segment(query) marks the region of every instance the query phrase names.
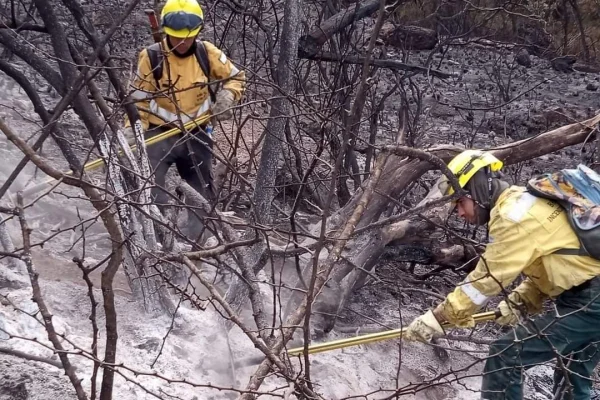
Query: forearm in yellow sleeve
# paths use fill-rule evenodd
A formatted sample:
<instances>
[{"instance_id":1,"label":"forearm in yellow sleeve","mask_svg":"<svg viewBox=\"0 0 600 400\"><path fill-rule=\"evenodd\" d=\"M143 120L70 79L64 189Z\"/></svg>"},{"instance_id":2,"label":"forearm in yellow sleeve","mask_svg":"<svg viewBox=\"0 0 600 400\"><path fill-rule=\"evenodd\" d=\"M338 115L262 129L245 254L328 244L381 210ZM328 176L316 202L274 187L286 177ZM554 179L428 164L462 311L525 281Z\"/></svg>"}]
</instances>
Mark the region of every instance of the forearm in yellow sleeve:
<instances>
[{"instance_id":1,"label":"forearm in yellow sleeve","mask_svg":"<svg viewBox=\"0 0 600 400\"><path fill-rule=\"evenodd\" d=\"M456 287L436 309L435 314L444 318L444 320L456 326L463 327L470 327L474 326L472 315L487 303L490 297L499 292L500 288L487 271L486 267L482 266L483 262L480 260L477 266L472 272L468 274L464 281Z\"/></svg>"},{"instance_id":2,"label":"forearm in yellow sleeve","mask_svg":"<svg viewBox=\"0 0 600 400\"><path fill-rule=\"evenodd\" d=\"M239 102L244 93L246 85L246 76L245 71L237 68L229 59L224 52L208 41L203 41L205 48L206 49L211 67L210 74L210 80L223 80L223 89L229 90L234 96L234 101Z\"/></svg>"},{"instance_id":3,"label":"forearm in yellow sleeve","mask_svg":"<svg viewBox=\"0 0 600 400\"><path fill-rule=\"evenodd\" d=\"M502 263L496 263L486 259L487 251L479 261L476 267L465 279L461 284L456 287L436 309L436 315L442 316L448 322L456 326L463 327L472 327L474 324L472 317L473 314L486 305L490 298L496 295L502 291L505 285L509 285L516 276L514 271L507 275L505 269L501 269Z\"/></svg>"},{"instance_id":4,"label":"forearm in yellow sleeve","mask_svg":"<svg viewBox=\"0 0 600 400\"><path fill-rule=\"evenodd\" d=\"M236 103L239 102L245 90L246 79L245 75L245 71L239 69L236 74L229 79L225 81L222 88L231 91L234 95Z\"/></svg>"}]
</instances>

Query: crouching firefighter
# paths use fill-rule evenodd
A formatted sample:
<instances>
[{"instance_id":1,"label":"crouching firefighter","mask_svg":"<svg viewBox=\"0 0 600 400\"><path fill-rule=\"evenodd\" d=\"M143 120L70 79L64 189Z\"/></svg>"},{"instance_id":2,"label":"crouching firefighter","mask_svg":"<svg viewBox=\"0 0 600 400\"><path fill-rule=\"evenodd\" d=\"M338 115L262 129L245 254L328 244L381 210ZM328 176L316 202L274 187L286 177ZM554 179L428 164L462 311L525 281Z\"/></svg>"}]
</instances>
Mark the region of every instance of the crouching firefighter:
<instances>
[{"instance_id":1,"label":"crouching firefighter","mask_svg":"<svg viewBox=\"0 0 600 400\"><path fill-rule=\"evenodd\" d=\"M552 362L555 366L555 398L581 400L590 398L593 371L600 358L600 260L596 258L600 247L596 229L596 239L587 241L587 251L569 218L573 216L560 200L552 200L552 195L541 197L545 192L551 194L558 188L568 188L563 175L553 174L554 180L550 182L549 174L530 180L526 187L511 186L497 176L503 163L489 153L473 150L467 150L455 157L448 165L467 194L456 201L458 215L470 223L480 225L488 223L489 242L475 269L436 307L411 322L402 338L410 340L428 341L445 333L439 322L447 322L459 327L468 328L474 326L472 314L485 305L492 296L507 294L499 304L497 324L515 327L491 344L484 368L481 392L481 399L502 399L515 400L523 398L523 370L543 363ZM542 314L543 301L549 298L554 299L556 309ZM505 290L522 274L523 280L511 291ZM576 199L559 190L557 198ZM591 222L598 226L600 219L597 213Z\"/></svg>"},{"instance_id":2,"label":"crouching firefighter","mask_svg":"<svg viewBox=\"0 0 600 400\"><path fill-rule=\"evenodd\" d=\"M133 94L146 135L146 139L188 122L211 114L217 121L232 118L232 108L241 98L245 89L245 73L237 68L220 49L209 42L196 40L204 25L203 12L197 0L167 0L161 12L161 25L166 38L144 49L139 53L137 72L132 82ZM170 197L165 187L165 177L170 166L174 163L181 177L210 202L214 204L216 197L211 166L212 162L213 130L212 125L208 122L181 134L173 136L151 145L147 149L156 185L152 190L153 201L163 210ZM189 219L189 237L195 241L204 227L197 215ZM215 81L223 85L215 94L213 86L207 83ZM132 135L130 122L126 120L126 135Z\"/></svg>"}]
</instances>

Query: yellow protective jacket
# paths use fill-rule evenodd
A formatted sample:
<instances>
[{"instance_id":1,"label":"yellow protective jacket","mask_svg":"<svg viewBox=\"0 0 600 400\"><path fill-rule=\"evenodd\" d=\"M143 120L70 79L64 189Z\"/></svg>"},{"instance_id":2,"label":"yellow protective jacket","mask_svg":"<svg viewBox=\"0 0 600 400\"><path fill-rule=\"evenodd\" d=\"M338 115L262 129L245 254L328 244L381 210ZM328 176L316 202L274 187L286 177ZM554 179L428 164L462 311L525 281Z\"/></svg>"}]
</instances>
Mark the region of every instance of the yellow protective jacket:
<instances>
[{"instance_id":1,"label":"yellow protective jacket","mask_svg":"<svg viewBox=\"0 0 600 400\"><path fill-rule=\"evenodd\" d=\"M148 129L149 124L158 125L177 121L179 116L184 123L202 116L210 111L212 105L207 85L208 79L202 70L194 53L186 57L179 57L170 51L165 39L162 43L163 50L167 50L163 62L162 78L158 89L151 68L151 62L146 48L139 53L137 73L132 82L133 90L132 97L140 102L136 103L144 129ZM209 42L203 41L210 65L210 81L223 80L222 90L229 90L234 94L235 102L239 101L245 89L245 72L236 68L222 51ZM128 120L125 126L129 126Z\"/></svg>"},{"instance_id":2,"label":"yellow protective jacket","mask_svg":"<svg viewBox=\"0 0 600 400\"><path fill-rule=\"evenodd\" d=\"M486 304L490 297L507 292L507 288L522 272L526 278L511 292L511 300L517 295L530 312L540 312L544 298L555 296L600 274L600 261L590 257L569 255L551 254L555 251L564 248L580 248L579 240L568 222L565 210L557 203L530 195L523 187L511 186L501 194L491 212L489 226L489 242L475 269L466 278L435 310L435 315L453 324L464 327L474 326L471 315Z\"/></svg>"}]
</instances>

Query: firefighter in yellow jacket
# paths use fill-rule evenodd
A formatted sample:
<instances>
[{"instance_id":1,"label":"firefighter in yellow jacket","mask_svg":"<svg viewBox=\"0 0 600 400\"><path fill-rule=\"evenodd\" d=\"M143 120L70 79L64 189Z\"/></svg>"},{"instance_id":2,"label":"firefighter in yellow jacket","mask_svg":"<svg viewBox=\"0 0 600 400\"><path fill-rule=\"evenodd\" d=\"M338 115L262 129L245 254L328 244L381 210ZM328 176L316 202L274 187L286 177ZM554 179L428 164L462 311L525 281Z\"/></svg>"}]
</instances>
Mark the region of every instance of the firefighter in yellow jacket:
<instances>
[{"instance_id":1,"label":"firefighter in yellow jacket","mask_svg":"<svg viewBox=\"0 0 600 400\"><path fill-rule=\"evenodd\" d=\"M510 185L494 176L503 164L491 154L474 150L467 150L453 159L448 166L456 176L460 185L468 194L457 200L458 215L473 224L489 224L489 242L475 269L438 306L415 319L408 327L404 338L408 340L428 341L445 333L440 324L445 321L460 327L473 327L474 323L471 315L484 306L494 296L503 294L504 298L497 306L502 315L496 321L502 325L515 326L512 330L492 344L484 368L481 399L522 399L522 369L556 360L555 391L562 391L561 399L590 400L591 376L600 356L600 261L591 257L569 254L570 250L580 248L579 239L571 228L564 209L557 203L533 196L523 187ZM548 298L554 298L556 310L534 318L526 316L541 313L543 301ZM521 274L524 279L512 291L508 288Z\"/></svg>"},{"instance_id":2,"label":"firefighter in yellow jacket","mask_svg":"<svg viewBox=\"0 0 600 400\"><path fill-rule=\"evenodd\" d=\"M161 11L161 25L166 36L159 47L161 75L156 80L149 49L142 50L139 55L137 72L132 83L133 89L132 97L136 100L142 123L146 131L146 138L154 136L174 127L206 115L211 115L218 120L231 118L232 108L241 98L245 89L245 72L237 68L220 49L209 42L196 40L204 24L203 11L196 0L168 0ZM148 156L153 169L156 186L153 191L154 202L160 207L168 202L169 196L165 188L165 177L170 166L175 164L181 177L211 202L215 200L212 172L212 126L207 123L194 129L184 135L176 135L148 147ZM192 218L189 235L195 239L203 227L199 218ZM210 76L205 73L197 55L198 46L202 46ZM208 81L216 82L222 86L212 99ZM126 134L132 135L128 126Z\"/></svg>"}]
</instances>

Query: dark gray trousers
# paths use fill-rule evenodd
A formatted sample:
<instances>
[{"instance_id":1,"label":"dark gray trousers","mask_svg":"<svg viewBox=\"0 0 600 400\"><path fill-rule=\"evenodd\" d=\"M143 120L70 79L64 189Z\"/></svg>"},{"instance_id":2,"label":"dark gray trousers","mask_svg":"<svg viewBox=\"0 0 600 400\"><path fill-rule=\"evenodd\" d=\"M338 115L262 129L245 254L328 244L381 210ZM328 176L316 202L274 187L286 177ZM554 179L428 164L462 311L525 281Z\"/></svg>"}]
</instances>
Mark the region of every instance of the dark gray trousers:
<instances>
[{"instance_id":1,"label":"dark gray trousers","mask_svg":"<svg viewBox=\"0 0 600 400\"><path fill-rule=\"evenodd\" d=\"M566 368L556 368L554 376L554 392L560 390L561 394L557 398L564 400L589 400L594 369L600 360L600 276L579 286L564 292L556 298L556 308L560 317L551 312L516 327L491 345L485 366L482 387L482 399L497 400L523 400L522 376L523 370L552 360L560 357Z\"/></svg>"},{"instance_id":2,"label":"dark gray trousers","mask_svg":"<svg viewBox=\"0 0 600 400\"><path fill-rule=\"evenodd\" d=\"M147 147L149 160L154 173L155 187L151 190L154 203L164 212L170 196L165 186L165 181L168 170L174 163L181 178L214 205L215 197L212 170L212 140L202 129L198 129L185 136L180 134L168 138ZM203 229L204 223L196 214L203 214L196 209L194 213L189 210L190 217L188 221L188 235L192 240L196 240ZM151 126L146 132L146 139L155 136L171 128ZM198 167L196 171L195 164Z\"/></svg>"}]
</instances>

